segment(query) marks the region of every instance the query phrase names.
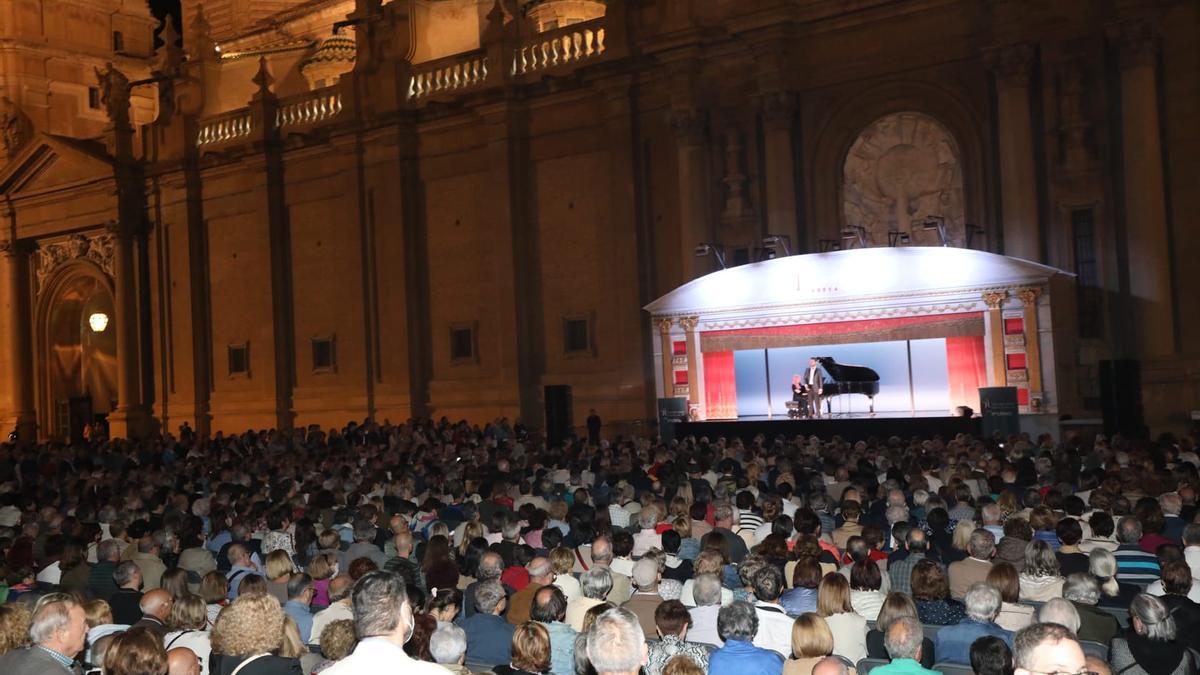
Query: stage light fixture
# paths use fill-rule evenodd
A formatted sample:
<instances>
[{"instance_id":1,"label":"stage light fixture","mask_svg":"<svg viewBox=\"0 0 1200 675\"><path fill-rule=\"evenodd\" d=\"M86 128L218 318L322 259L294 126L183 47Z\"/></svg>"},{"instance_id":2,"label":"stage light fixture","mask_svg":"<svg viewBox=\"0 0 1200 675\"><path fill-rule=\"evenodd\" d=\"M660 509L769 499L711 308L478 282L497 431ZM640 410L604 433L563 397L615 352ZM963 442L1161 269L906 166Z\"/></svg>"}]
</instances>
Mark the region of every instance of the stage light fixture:
<instances>
[{"instance_id":1,"label":"stage light fixture","mask_svg":"<svg viewBox=\"0 0 1200 675\"><path fill-rule=\"evenodd\" d=\"M920 226L922 230L929 231L937 231L941 246L945 247L949 246L948 236L946 230L945 218L941 216L934 215L927 216Z\"/></svg>"},{"instance_id":2,"label":"stage light fixture","mask_svg":"<svg viewBox=\"0 0 1200 675\"><path fill-rule=\"evenodd\" d=\"M695 257L705 257L711 254L716 259L722 270L727 269L723 245L703 242L695 246L694 253Z\"/></svg>"},{"instance_id":3,"label":"stage light fixture","mask_svg":"<svg viewBox=\"0 0 1200 675\"><path fill-rule=\"evenodd\" d=\"M852 248L856 243L859 248L868 248L868 243L865 226L850 226L845 228L841 232L841 239L850 243L847 248Z\"/></svg>"},{"instance_id":4,"label":"stage light fixture","mask_svg":"<svg viewBox=\"0 0 1200 675\"><path fill-rule=\"evenodd\" d=\"M790 245L790 237L786 235L769 234L761 240L762 246L775 254L771 257L776 257L781 249L784 256L791 256Z\"/></svg>"},{"instance_id":5,"label":"stage light fixture","mask_svg":"<svg viewBox=\"0 0 1200 675\"><path fill-rule=\"evenodd\" d=\"M911 242L911 237L909 233L897 230L892 230L888 232L889 242L889 247L895 247L903 245L909 245Z\"/></svg>"},{"instance_id":6,"label":"stage light fixture","mask_svg":"<svg viewBox=\"0 0 1200 675\"><path fill-rule=\"evenodd\" d=\"M96 333L100 333L104 332L109 322L109 318L107 314L100 312L91 314L88 318L88 324L91 330Z\"/></svg>"},{"instance_id":7,"label":"stage light fixture","mask_svg":"<svg viewBox=\"0 0 1200 675\"><path fill-rule=\"evenodd\" d=\"M981 226L969 223L965 225L965 248L971 248L976 235L984 235L987 231Z\"/></svg>"}]
</instances>

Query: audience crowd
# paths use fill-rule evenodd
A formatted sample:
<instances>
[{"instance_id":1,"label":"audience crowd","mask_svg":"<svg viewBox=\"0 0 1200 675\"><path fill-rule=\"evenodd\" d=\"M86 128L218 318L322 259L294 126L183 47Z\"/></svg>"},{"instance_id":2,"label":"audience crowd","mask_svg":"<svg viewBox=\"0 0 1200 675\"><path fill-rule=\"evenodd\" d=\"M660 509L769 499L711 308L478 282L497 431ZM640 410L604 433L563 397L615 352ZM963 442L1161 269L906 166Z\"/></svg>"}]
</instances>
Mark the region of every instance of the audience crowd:
<instances>
[{"instance_id":1,"label":"audience crowd","mask_svg":"<svg viewBox=\"0 0 1200 675\"><path fill-rule=\"evenodd\" d=\"M188 428L149 440L0 446L0 675L89 672L116 675L310 675L314 673L645 675L924 675L935 672L993 675L1191 675L1200 671L1200 459L1193 436L1143 441L1049 437L869 439L773 438L656 440L599 435L547 447L501 419L482 428L443 420L221 435L201 440Z\"/></svg>"}]
</instances>

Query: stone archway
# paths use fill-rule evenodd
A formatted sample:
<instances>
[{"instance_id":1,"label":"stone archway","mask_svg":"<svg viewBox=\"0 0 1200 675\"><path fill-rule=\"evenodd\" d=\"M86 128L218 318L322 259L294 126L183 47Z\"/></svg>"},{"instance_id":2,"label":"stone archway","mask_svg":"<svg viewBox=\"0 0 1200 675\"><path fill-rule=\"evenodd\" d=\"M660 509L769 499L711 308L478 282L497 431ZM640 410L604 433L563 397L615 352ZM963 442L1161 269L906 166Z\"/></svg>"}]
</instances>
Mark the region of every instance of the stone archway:
<instances>
[{"instance_id":1,"label":"stone archway","mask_svg":"<svg viewBox=\"0 0 1200 675\"><path fill-rule=\"evenodd\" d=\"M38 393L38 422L43 434L55 438L80 438L85 424L106 417L115 407L117 391L116 331L114 293L111 280L96 264L87 260L74 260L58 268L39 291L35 340Z\"/></svg>"},{"instance_id":2,"label":"stone archway","mask_svg":"<svg viewBox=\"0 0 1200 675\"><path fill-rule=\"evenodd\" d=\"M852 144L843 162L841 199L842 215L846 226L864 226L870 246L889 245L888 233L898 231L910 234L913 244L938 246L942 243L936 231L925 231L911 224L932 217L944 218L948 241L962 243L966 219L961 154L958 142L951 131L937 119L921 112L906 111L889 114L877 119L862 130Z\"/></svg>"}]
</instances>

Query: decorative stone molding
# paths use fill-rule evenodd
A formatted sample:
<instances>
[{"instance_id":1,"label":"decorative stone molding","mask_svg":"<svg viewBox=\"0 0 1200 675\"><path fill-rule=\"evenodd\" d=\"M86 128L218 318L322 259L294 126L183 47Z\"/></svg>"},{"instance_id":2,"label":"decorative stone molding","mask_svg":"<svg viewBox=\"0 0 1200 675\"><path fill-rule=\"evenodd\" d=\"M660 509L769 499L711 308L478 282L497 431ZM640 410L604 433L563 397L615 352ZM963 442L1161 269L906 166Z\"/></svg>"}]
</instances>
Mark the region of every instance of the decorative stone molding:
<instances>
[{"instance_id":1,"label":"decorative stone molding","mask_svg":"<svg viewBox=\"0 0 1200 675\"><path fill-rule=\"evenodd\" d=\"M689 317L685 317L678 320L679 325L684 329L684 331L689 333L694 331L699 322L698 317L693 316Z\"/></svg>"},{"instance_id":2,"label":"decorative stone molding","mask_svg":"<svg viewBox=\"0 0 1200 675\"><path fill-rule=\"evenodd\" d=\"M101 103L114 127L123 130L130 128L130 80L109 61L104 69L94 68L95 73L101 94Z\"/></svg>"},{"instance_id":3,"label":"decorative stone molding","mask_svg":"<svg viewBox=\"0 0 1200 675\"><path fill-rule=\"evenodd\" d=\"M668 335L670 332L673 324L673 320L669 318L665 318L658 321L658 327L660 334L664 335Z\"/></svg>"},{"instance_id":4,"label":"decorative stone molding","mask_svg":"<svg viewBox=\"0 0 1200 675\"><path fill-rule=\"evenodd\" d=\"M996 76L999 85L1009 87L1029 87L1035 53L1034 45L1024 42L989 49L985 53L986 63Z\"/></svg>"},{"instance_id":5,"label":"decorative stone molding","mask_svg":"<svg viewBox=\"0 0 1200 675\"><path fill-rule=\"evenodd\" d=\"M1024 288L1016 291L1016 295L1022 302L1024 306L1029 307L1036 306L1037 300L1041 293L1041 289L1037 288Z\"/></svg>"},{"instance_id":6,"label":"decorative stone molding","mask_svg":"<svg viewBox=\"0 0 1200 675\"><path fill-rule=\"evenodd\" d=\"M0 99L0 162L14 157L29 141L34 131L32 122L21 107L6 96Z\"/></svg>"},{"instance_id":7,"label":"decorative stone molding","mask_svg":"<svg viewBox=\"0 0 1200 675\"><path fill-rule=\"evenodd\" d=\"M993 310L1000 309L1008 295L1008 291L989 291L982 294L982 300L988 308Z\"/></svg>"},{"instance_id":8,"label":"decorative stone molding","mask_svg":"<svg viewBox=\"0 0 1200 675\"><path fill-rule=\"evenodd\" d=\"M110 230L104 234L89 236L78 234L72 235L64 240L40 243L33 257L38 294L45 288L47 280L63 265L76 260L88 260L96 264L110 277L114 277L114 236Z\"/></svg>"}]
</instances>

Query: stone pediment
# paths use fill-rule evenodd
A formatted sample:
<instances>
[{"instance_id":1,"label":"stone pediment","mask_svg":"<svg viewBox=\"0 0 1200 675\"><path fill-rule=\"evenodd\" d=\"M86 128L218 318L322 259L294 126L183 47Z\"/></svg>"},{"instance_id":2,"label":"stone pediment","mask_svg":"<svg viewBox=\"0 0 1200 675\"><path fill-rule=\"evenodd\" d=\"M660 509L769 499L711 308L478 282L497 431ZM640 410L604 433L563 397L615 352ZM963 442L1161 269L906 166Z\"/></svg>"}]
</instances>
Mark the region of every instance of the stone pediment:
<instances>
[{"instance_id":1,"label":"stone pediment","mask_svg":"<svg viewBox=\"0 0 1200 675\"><path fill-rule=\"evenodd\" d=\"M0 193L12 197L22 194L34 194L84 182L113 178L113 164L103 145L98 142L74 139L48 134L38 134L5 166L0 170Z\"/></svg>"}]
</instances>

